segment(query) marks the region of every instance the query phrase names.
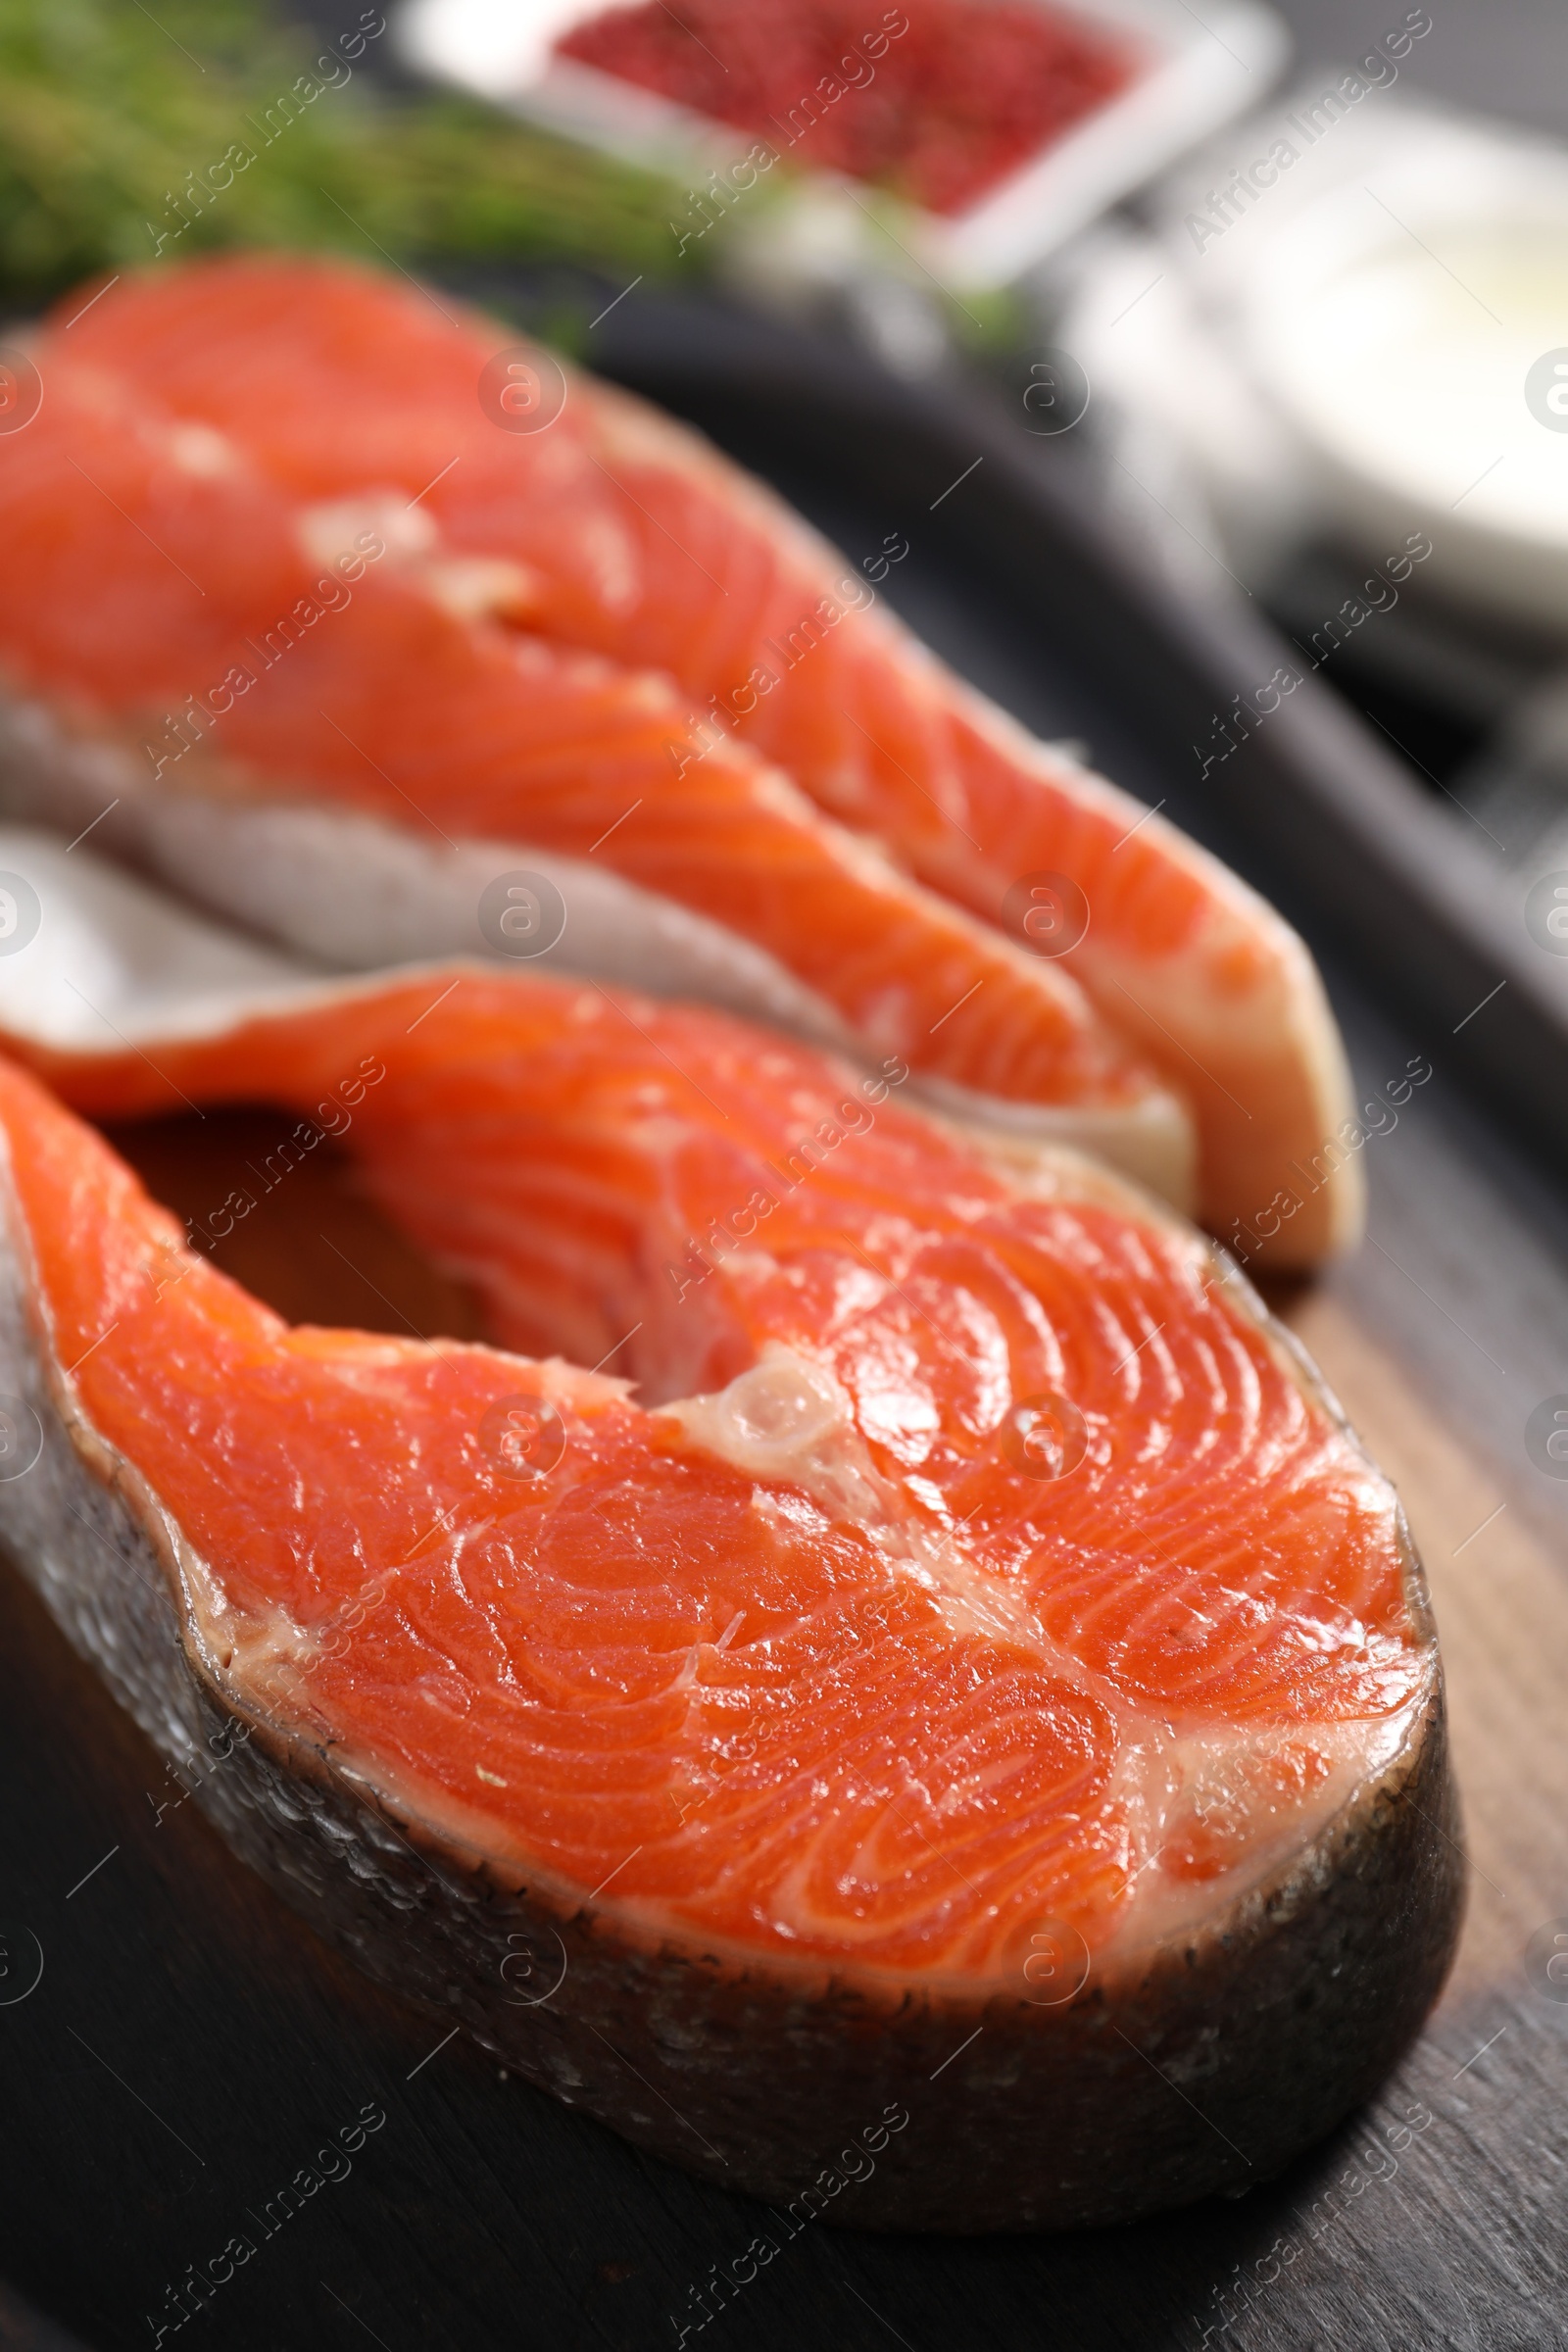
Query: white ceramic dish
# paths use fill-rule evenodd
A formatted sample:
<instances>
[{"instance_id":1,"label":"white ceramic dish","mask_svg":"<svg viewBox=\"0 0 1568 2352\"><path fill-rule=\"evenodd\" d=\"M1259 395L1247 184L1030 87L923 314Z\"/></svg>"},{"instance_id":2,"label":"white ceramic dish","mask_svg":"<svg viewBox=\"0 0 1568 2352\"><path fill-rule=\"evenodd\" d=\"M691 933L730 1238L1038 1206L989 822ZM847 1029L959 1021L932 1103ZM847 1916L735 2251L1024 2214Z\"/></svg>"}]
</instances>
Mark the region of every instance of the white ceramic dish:
<instances>
[{"instance_id":1,"label":"white ceramic dish","mask_svg":"<svg viewBox=\"0 0 1568 2352\"><path fill-rule=\"evenodd\" d=\"M1121 421L1123 463L1216 552L1198 568L1223 587L1220 563L1253 589L1278 590L1304 550L1323 543L1373 567L1413 541L1431 543L1415 590L1448 607L1568 638L1568 150L1526 133L1436 109L1401 91L1359 104L1307 145L1301 126L1330 77L1321 74L1184 165L1156 195L1151 235L1110 223L1099 230L1058 323L1058 338L1094 381L1100 430ZM1283 138L1297 142L1297 161L1268 178L1259 170ZM1214 200L1251 174L1251 193L1226 210Z\"/></svg>"},{"instance_id":2,"label":"white ceramic dish","mask_svg":"<svg viewBox=\"0 0 1568 2352\"><path fill-rule=\"evenodd\" d=\"M1288 226L1254 291L1246 340L1256 376L1315 461L1322 496L1343 538L1421 532L1431 537L1447 589L1524 622L1568 632L1568 155L1436 125L1367 182L1342 187Z\"/></svg>"},{"instance_id":3,"label":"white ceramic dish","mask_svg":"<svg viewBox=\"0 0 1568 2352\"><path fill-rule=\"evenodd\" d=\"M1256 104L1283 66L1290 44L1282 20L1261 0L1209 0L1202 18L1180 0L1072 0L1072 15L1131 39L1146 63L1124 91L1072 127L964 213L944 217L904 206L902 225L925 263L943 278L974 288L1009 282L1240 110ZM553 43L571 25L599 13L602 0L408 0L395 26L400 53L414 67L592 144L700 179L746 155L753 134L685 110L629 83L552 54ZM867 0L867 24L875 26L881 15Z\"/></svg>"}]
</instances>

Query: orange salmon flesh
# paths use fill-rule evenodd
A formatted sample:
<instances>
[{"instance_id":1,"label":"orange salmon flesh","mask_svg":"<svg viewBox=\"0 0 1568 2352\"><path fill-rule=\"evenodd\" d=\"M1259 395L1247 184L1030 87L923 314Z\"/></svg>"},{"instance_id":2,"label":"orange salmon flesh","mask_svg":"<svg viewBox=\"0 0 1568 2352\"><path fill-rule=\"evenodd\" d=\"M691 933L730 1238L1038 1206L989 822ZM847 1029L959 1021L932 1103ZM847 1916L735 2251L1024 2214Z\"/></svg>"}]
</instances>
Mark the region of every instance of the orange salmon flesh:
<instances>
[{"instance_id":1,"label":"orange salmon flesh","mask_svg":"<svg viewBox=\"0 0 1568 2352\"><path fill-rule=\"evenodd\" d=\"M412 833L433 857L457 838L506 842L579 858L747 938L821 1000L866 1052L1004 1105L1134 1112L1177 1097L1196 1130L1199 1208L1222 1236L1293 1197L1263 1254L1308 1264L1355 1237L1360 1164L1336 1142L1349 1108L1345 1061L1317 974L1300 941L1253 893L1163 820L1028 736L955 678L891 615L874 581L690 432L409 285L331 263L251 255L122 278L85 312L74 296L36 346L47 396L38 417L0 447L0 514L12 558L0 582L0 655L14 694L42 699L69 729L126 746L159 789L363 810ZM523 369L538 430L513 431L496 369Z\"/></svg>"},{"instance_id":2,"label":"orange salmon flesh","mask_svg":"<svg viewBox=\"0 0 1568 2352\"><path fill-rule=\"evenodd\" d=\"M0 1128L63 1391L148 1486L211 1580L210 1640L233 1683L428 1820L646 1934L757 1957L971 1986L1016 1977L1044 1921L1067 1923L1097 1955L1142 1944L1214 1912L1326 1821L1408 1727L1436 1673L1396 1498L1245 1285L1182 1223L1069 1154L1026 1177L905 1106L897 1057L870 1076L706 1010L471 971L333 988L303 1007L108 1056L26 1049L0 1066ZM355 1104L345 1142L372 1198L426 1253L478 1290L498 1347L290 1326L215 1268L78 1115L136 1116L190 1101L265 1102L308 1122L328 1095Z\"/></svg>"}]
</instances>

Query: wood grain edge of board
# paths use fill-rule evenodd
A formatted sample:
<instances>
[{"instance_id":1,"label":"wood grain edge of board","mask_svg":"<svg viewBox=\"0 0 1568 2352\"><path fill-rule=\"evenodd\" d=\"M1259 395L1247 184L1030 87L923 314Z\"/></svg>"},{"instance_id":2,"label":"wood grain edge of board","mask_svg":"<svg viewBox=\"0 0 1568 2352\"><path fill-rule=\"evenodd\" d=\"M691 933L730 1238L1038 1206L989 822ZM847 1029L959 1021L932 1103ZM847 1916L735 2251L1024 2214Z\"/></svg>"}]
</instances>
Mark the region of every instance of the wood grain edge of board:
<instances>
[{"instance_id":1,"label":"wood grain edge of board","mask_svg":"<svg viewBox=\"0 0 1568 2352\"><path fill-rule=\"evenodd\" d=\"M1455 1761L1471 1873L1470 1905L1455 1966L1437 2015L1478 2012L1491 1995L1517 2001L1531 1994L1523 1958L1531 1937L1544 1923L1568 1911L1568 1580L1527 1519L1505 1508L1510 1495L1334 1292L1305 1290L1279 1310L1319 1365L1371 1452L1401 1496L1430 1584L1446 1673Z\"/></svg>"}]
</instances>

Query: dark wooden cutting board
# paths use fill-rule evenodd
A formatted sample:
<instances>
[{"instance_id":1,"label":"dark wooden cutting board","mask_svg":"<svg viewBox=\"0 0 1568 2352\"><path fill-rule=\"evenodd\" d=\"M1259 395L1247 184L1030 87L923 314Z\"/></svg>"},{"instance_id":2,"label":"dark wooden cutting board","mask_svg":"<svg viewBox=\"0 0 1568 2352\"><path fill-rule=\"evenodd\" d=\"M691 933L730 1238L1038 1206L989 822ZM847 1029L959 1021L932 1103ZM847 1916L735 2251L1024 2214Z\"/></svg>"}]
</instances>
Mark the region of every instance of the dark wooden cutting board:
<instances>
[{"instance_id":1,"label":"dark wooden cutting board","mask_svg":"<svg viewBox=\"0 0 1568 2352\"><path fill-rule=\"evenodd\" d=\"M1541 1932L1568 1925L1568 1489L1541 1476L1522 1445L1529 1410L1568 1382L1568 1226L1558 1189L1477 1110L1442 1042L1345 969L1332 975L1360 1076L1369 1087L1426 1052L1436 1076L1396 1130L1368 1148L1374 1238L1355 1262L1280 1299L1401 1490L1431 1574L1446 1654L1473 1871L1470 1914L1455 1977L1425 2036L1374 2105L1279 2181L1234 2201L1111 2233L963 2242L812 2229L790 2241L762 2208L689 2180L521 2084L365 1981L236 1862L13 1573L0 1573L0 2270L98 2352L176 2339L171 2289L241 2236L256 2248L176 2337L261 2352L381 2344L390 2352L673 2347L680 2339L741 2349L939 2352L973 2344L1031 2352L1354 2352L1540 2351L1568 2344L1568 2227L1561 2116L1568 2093L1568 2005L1546 1976ZM1102 748L1135 792L1180 802L1178 766L1048 648L934 518L883 493L864 450L789 483L858 552L861 531L909 533L902 593L929 633L1033 722ZM472 1304L418 1262L355 1195L347 1163L319 1152L279 1187L228 1244L227 1267L292 1317L400 1330L474 1332ZM269 1112L163 1122L117 1136L162 1199L200 1217L277 1138ZM783 2248L700 2329L702 2283L772 2230ZM284 2221L273 2200L298 2173L340 2172ZM366 2130L344 2172L317 2151Z\"/></svg>"}]
</instances>

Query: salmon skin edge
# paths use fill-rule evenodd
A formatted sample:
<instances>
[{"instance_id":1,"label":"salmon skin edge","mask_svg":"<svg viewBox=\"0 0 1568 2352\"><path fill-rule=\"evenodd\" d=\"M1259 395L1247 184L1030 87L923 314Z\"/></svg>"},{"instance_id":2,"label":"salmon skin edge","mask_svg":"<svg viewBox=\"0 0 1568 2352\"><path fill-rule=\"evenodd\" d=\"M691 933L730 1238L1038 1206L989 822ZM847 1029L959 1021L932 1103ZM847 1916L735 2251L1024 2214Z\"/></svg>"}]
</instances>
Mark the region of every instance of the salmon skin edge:
<instances>
[{"instance_id":1,"label":"salmon skin edge","mask_svg":"<svg viewBox=\"0 0 1568 2352\"><path fill-rule=\"evenodd\" d=\"M1033 2230L1125 2221L1265 2180L1368 2096L1414 2036L1446 1976L1463 1908L1463 1878L1439 1659L1399 1750L1309 1840L1217 1916L1061 2003L854 1981L823 1963L792 1971L636 1929L457 1841L351 1765L280 1724L230 1684L200 1624L205 1568L144 1480L84 1419L54 1352L27 1231L7 1171L0 1183L0 1385L37 1413L44 1448L31 1474L7 1488L4 1539L62 1629L171 1765L220 1754L192 1791L233 1849L323 1936L390 1988L467 2032L508 2068L669 2161L788 2212L855 2228L965 2233ZM869 2174L841 2180L840 2147L865 2133L887 2135Z\"/></svg>"},{"instance_id":2,"label":"salmon skin edge","mask_svg":"<svg viewBox=\"0 0 1568 2352\"><path fill-rule=\"evenodd\" d=\"M525 826L493 834L462 830L442 854L385 815L291 791L238 800L149 780L121 740L64 733L49 701L19 693L0 675L0 817L69 837L96 817L95 848L134 871L191 899L211 915L349 975L393 969L408 961L480 956L519 976L577 977L637 988L659 998L704 1002L869 1067L881 1057L876 1042L770 953L712 915L613 871L595 872L584 858L531 841ZM1198 1150L1189 1107L1165 1082L1124 1105L1014 1099L914 1069L909 1082L914 1099L982 1135L1058 1142L1091 1152L1189 1215L1195 1210ZM561 941L536 959L508 960L486 946L473 912L482 888L513 870L553 885L573 914ZM583 883L614 903L580 922ZM583 954L583 931L599 941Z\"/></svg>"}]
</instances>

